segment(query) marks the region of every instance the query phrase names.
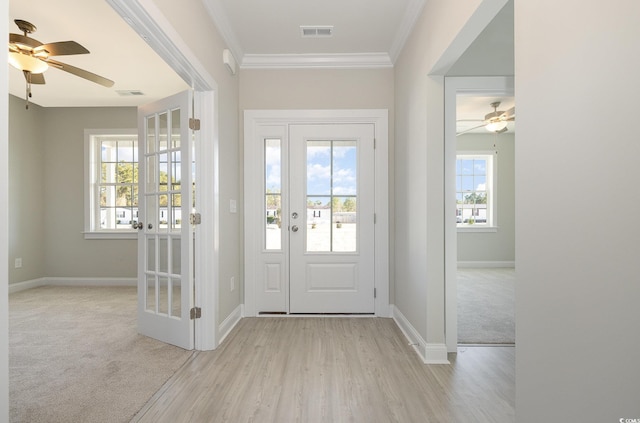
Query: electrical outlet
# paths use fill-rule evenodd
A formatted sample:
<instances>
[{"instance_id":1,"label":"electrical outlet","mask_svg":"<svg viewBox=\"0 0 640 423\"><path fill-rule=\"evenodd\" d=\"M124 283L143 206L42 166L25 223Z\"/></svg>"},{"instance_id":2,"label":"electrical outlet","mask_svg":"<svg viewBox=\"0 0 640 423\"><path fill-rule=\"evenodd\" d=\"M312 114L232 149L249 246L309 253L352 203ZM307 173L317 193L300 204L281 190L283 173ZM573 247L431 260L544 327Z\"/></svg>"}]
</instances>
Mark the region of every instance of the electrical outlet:
<instances>
[{"instance_id":1,"label":"electrical outlet","mask_svg":"<svg viewBox=\"0 0 640 423\"><path fill-rule=\"evenodd\" d=\"M16 270L17 268L21 268L22 266L22 258L16 258L15 261L15 266Z\"/></svg>"},{"instance_id":2,"label":"electrical outlet","mask_svg":"<svg viewBox=\"0 0 640 423\"><path fill-rule=\"evenodd\" d=\"M232 276L230 280L230 290L233 291L235 290L235 277Z\"/></svg>"}]
</instances>

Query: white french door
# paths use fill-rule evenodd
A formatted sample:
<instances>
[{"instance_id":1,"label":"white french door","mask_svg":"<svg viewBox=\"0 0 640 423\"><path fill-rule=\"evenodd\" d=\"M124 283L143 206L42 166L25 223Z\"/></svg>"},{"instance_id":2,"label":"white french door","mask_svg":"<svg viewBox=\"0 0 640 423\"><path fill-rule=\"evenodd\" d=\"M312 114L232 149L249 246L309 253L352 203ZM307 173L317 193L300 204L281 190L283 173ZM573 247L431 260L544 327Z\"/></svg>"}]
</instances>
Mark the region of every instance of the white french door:
<instances>
[{"instance_id":1,"label":"white french door","mask_svg":"<svg viewBox=\"0 0 640 423\"><path fill-rule=\"evenodd\" d=\"M250 193L258 207L248 207L246 219L251 219L262 235L250 234L261 245L253 245L248 261L254 264L247 277L255 277L256 313L354 313L373 314L375 310L375 270L374 204L375 196L374 125L370 123L346 124L311 124L265 125L260 127L252 149L257 152L254 156L263 176L261 185L254 184Z\"/></svg>"},{"instance_id":2,"label":"white french door","mask_svg":"<svg viewBox=\"0 0 640 423\"><path fill-rule=\"evenodd\" d=\"M188 220L194 204L194 185L193 136L188 124L191 104L191 93L187 91L138 108L139 146L138 155L139 175L138 272L138 331L145 335L187 349L194 349L194 325L190 315L194 297L193 264L194 232Z\"/></svg>"}]
</instances>

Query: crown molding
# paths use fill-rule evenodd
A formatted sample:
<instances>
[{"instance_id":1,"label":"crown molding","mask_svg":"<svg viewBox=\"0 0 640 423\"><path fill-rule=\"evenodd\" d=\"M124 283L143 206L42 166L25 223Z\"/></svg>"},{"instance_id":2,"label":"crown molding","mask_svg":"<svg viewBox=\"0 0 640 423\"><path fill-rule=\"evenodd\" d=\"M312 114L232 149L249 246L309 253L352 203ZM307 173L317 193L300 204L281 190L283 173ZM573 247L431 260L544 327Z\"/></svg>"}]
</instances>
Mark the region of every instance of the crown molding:
<instances>
[{"instance_id":1,"label":"crown molding","mask_svg":"<svg viewBox=\"0 0 640 423\"><path fill-rule=\"evenodd\" d=\"M356 54L248 54L244 55L241 65L241 69L310 69L314 68L335 69L392 68L393 64L387 53L358 53Z\"/></svg>"},{"instance_id":2,"label":"crown molding","mask_svg":"<svg viewBox=\"0 0 640 423\"><path fill-rule=\"evenodd\" d=\"M401 52L418 19L420 16L426 2L425 0L410 0L405 11L402 21L399 27L389 53L392 63L395 63Z\"/></svg>"},{"instance_id":3,"label":"crown molding","mask_svg":"<svg viewBox=\"0 0 640 423\"><path fill-rule=\"evenodd\" d=\"M211 19L233 55L236 62L241 63L244 55L243 49L232 27L224 6L220 0L203 0L203 3Z\"/></svg>"}]
</instances>

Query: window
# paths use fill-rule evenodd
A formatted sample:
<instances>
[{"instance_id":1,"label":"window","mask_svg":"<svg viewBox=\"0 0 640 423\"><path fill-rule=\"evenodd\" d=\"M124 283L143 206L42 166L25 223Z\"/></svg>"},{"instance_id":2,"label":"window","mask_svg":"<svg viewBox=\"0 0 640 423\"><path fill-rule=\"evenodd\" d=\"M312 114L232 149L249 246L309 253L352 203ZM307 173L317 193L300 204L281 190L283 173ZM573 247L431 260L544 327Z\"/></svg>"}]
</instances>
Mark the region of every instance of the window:
<instances>
[{"instance_id":1,"label":"window","mask_svg":"<svg viewBox=\"0 0 640 423\"><path fill-rule=\"evenodd\" d=\"M458 228L486 228L495 226L495 198L494 175L494 156L490 154L458 154L456 161L456 219Z\"/></svg>"},{"instance_id":2,"label":"window","mask_svg":"<svg viewBox=\"0 0 640 423\"><path fill-rule=\"evenodd\" d=\"M137 236L136 231L132 225L138 221L138 150L136 130L125 130L121 131L111 130L86 130L85 135L85 167L86 171L85 198L85 238L132 238Z\"/></svg>"}]
</instances>

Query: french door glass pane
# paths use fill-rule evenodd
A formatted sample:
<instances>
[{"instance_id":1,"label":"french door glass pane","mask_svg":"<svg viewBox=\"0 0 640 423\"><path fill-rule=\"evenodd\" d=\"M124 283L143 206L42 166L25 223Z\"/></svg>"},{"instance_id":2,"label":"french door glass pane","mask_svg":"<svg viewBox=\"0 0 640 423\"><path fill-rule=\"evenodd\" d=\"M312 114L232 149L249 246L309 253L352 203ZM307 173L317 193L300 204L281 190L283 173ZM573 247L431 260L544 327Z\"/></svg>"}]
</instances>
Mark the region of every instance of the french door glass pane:
<instances>
[{"instance_id":1,"label":"french door glass pane","mask_svg":"<svg viewBox=\"0 0 640 423\"><path fill-rule=\"evenodd\" d=\"M156 134L155 125L155 115L146 118L147 126L147 132L146 153L151 154L156 152L156 145L155 138Z\"/></svg>"},{"instance_id":2,"label":"french door glass pane","mask_svg":"<svg viewBox=\"0 0 640 423\"><path fill-rule=\"evenodd\" d=\"M180 148L180 109L174 109L171 113L172 130L171 131L171 149Z\"/></svg>"},{"instance_id":3,"label":"french door glass pane","mask_svg":"<svg viewBox=\"0 0 640 423\"><path fill-rule=\"evenodd\" d=\"M155 247L156 243L155 236L149 236L147 239L147 264L146 271L156 272L156 249Z\"/></svg>"},{"instance_id":4,"label":"french door glass pane","mask_svg":"<svg viewBox=\"0 0 640 423\"><path fill-rule=\"evenodd\" d=\"M172 295L171 302L171 311L170 316L181 317L181 280L178 278L171 278L171 291Z\"/></svg>"},{"instance_id":5,"label":"french door glass pane","mask_svg":"<svg viewBox=\"0 0 640 423\"><path fill-rule=\"evenodd\" d=\"M166 151L168 148L168 136L169 132L168 123L168 113L162 113L158 115L159 123L159 133L158 135L159 151Z\"/></svg>"},{"instance_id":6,"label":"french door glass pane","mask_svg":"<svg viewBox=\"0 0 640 423\"><path fill-rule=\"evenodd\" d=\"M169 259L168 255L169 249L168 240L166 236L161 236L163 237L159 237L158 250L158 258L159 262L158 271L165 274L169 272L168 265L168 259Z\"/></svg>"},{"instance_id":7,"label":"french door glass pane","mask_svg":"<svg viewBox=\"0 0 640 423\"><path fill-rule=\"evenodd\" d=\"M169 310L169 278L162 276L158 276L158 308L157 313L168 314Z\"/></svg>"},{"instance_id":8,"label":"french door glass pane","mask_svg":"<svg viewBox=\"0 0 640 423\"><path fill-rule=\"evenodd\" d=\"M146 301L145 310L156 313L156 280L155 275L151 274L146 274Z\"/></svg>"}]
</instances>

